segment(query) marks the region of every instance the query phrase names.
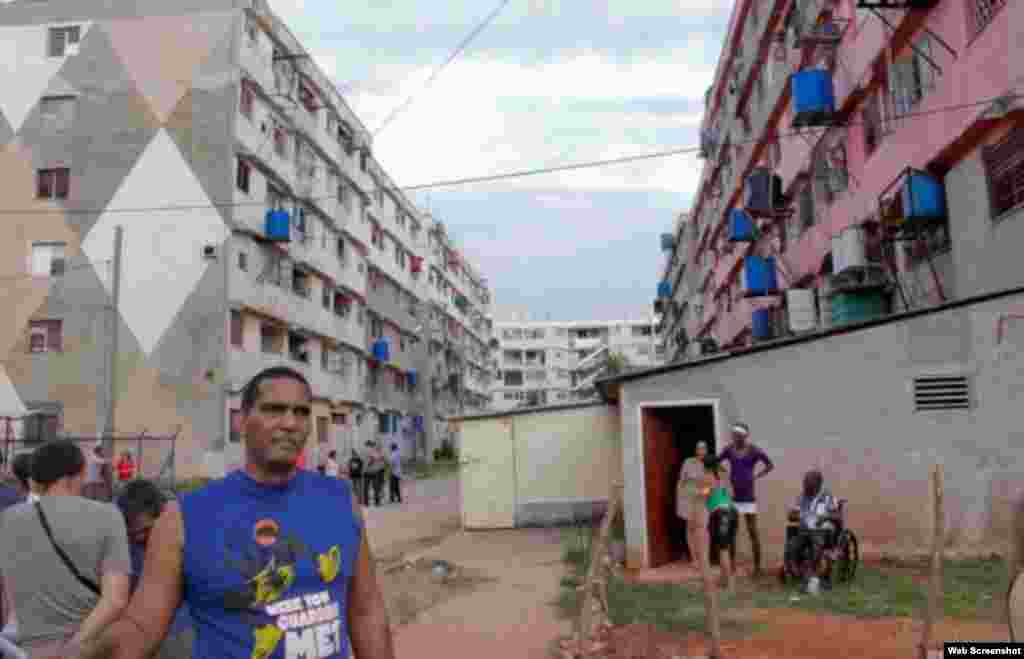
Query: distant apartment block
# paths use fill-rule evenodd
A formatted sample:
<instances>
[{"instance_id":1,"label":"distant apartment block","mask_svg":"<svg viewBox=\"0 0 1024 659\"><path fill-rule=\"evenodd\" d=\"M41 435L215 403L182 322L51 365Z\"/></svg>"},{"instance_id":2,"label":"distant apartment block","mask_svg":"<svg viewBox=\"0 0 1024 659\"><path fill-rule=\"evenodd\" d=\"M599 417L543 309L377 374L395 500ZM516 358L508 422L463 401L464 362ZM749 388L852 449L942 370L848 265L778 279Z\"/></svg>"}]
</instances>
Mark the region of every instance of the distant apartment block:
<instances>
[{"instance_id":1,"label":"distant apartment block","mask_svg":"<svg viewBox=\"0 0 1024 659\"><path fill-rule=\"evenodd\" d=\"M640 368L657 365L663 361L663 348L658 344L652 321L545 322L495 323L494 342L498 368L492 390L494 409L502 410L520 407L576 402L593 399L597 395L593 384L598 377L607 372L608 359L620 355L627 367Z\"/></svg>"},{"instance_id":2,"label":"distant apartment block","mask_svg":"<svg viewBox=\"0 0 1024 659\"><path fill-rule=\"evenodd\" d=\"M4 208L25 211L5 214L0 233L0 299L6 315L0 325L0 416L44 421L20 426L26 438L100 434L111 400L108 395L115 226L124 227L116 361L116 434L166 434L180 426L177 468L181 476L216 470L240 455L239 426L241 388L260 369L283 364L304 373L314 387L312 454L360 445L367 440L400 441L420 453L427 422L444 435L447 415L483 409L489 401L490 292L486 280L449 239L442 224L421 211L401 192L375 158L369 133L293 34L260 0L142 0L125 4L97 0L16 1L0 6L0 88L0 168ZM435 403L435 419L427 419L428 399Z\"/></svg>"}]
</instances>

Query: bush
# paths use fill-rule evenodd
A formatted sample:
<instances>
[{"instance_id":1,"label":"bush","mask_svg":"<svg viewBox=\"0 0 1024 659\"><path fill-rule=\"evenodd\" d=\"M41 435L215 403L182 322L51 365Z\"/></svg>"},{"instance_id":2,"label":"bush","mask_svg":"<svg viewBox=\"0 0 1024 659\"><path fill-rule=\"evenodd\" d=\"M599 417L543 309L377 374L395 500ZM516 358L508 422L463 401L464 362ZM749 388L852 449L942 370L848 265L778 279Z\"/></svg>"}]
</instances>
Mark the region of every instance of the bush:
<instances>
[{"instance_id":1,"label":"bush","mask_svg":"<svg viewBox=\"0 0 1024 659\"><path fill-rule=\"evenodd\" d=\"M454 444L448 440L443 440L440 448L435 449L433 453L435 461L453 461L457 460L457 452L455 451Z\"/></svg>"}]
</instances>

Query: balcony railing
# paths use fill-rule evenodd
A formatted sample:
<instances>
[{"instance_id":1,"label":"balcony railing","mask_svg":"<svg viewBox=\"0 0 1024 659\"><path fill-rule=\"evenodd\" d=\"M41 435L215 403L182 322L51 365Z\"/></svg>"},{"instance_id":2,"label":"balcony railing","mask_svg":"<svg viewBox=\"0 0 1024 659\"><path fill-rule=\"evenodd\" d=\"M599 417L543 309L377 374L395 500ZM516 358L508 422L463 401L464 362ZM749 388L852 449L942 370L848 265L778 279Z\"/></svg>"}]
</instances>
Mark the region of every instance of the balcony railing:
<instances>
[{"instance_id":1,"label":"balcony railing","mask_svg":"<svg viewBox=\"0 0 1024 659\"><path fill-rule=\"evenodd\" d=\"M287 366L301 372L309 381L313 389L314 396L336 401L340 400L356 402L363 402L363 392L360 380L356 375L354 366L347 368L343 373L332 373L324 370L313 364L295 360L285 353L266 353L259 351L244 351L232 349L229 353L229 378L232 383L245 383L262 370L277 366Z\"/></svg>"}]
</instances>

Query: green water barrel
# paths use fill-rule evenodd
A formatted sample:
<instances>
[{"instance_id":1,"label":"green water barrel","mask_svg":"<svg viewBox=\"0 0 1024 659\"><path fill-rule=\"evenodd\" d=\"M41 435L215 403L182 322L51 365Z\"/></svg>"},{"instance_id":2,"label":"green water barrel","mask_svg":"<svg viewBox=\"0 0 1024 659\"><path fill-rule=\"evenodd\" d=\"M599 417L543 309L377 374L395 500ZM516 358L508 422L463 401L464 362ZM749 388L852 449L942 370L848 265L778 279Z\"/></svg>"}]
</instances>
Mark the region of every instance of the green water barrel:
<instances>
[{"instance_id":1,"label":"green water barrel","mask_svg":"<svg viewBox=\"0 0 1024 659\"><path fill-rule=\"evenodd\" d=\"M853 293L841 293L834 296L831 301L832 323L838 325L865 321L881 317L888 313L888 307L885 293L881 291L865 291Z\"/></svg>"}]
</instances>

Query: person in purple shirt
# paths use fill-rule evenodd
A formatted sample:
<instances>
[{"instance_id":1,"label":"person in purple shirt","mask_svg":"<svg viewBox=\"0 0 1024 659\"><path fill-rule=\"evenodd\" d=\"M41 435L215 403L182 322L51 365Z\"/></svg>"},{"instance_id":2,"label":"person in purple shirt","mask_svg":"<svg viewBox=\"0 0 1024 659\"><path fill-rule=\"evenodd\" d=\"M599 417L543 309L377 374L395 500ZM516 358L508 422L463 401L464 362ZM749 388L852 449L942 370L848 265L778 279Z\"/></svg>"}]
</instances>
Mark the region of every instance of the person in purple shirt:
<instances>
[{"instance_id":1,"label":"person in purple shirt","mask_svg":"<svg viewBox=\"0 0 1024 659\"><path fill-rule=\"evenodd\" d=\"M757 524L757 512L754 482L774 469L774 464L764 451L749 441L750 429L745 423L735 423L732 428L733 441L719 456L720 460L729 462L729 469L735 506L747 529L750 539L754 562L754 578L761 577L761 548ZM736 566L736 542L730 548L731 565ZM763 468L758 472L756 468L759 462L764 464Z\"/></svg>"}]
</instances>

